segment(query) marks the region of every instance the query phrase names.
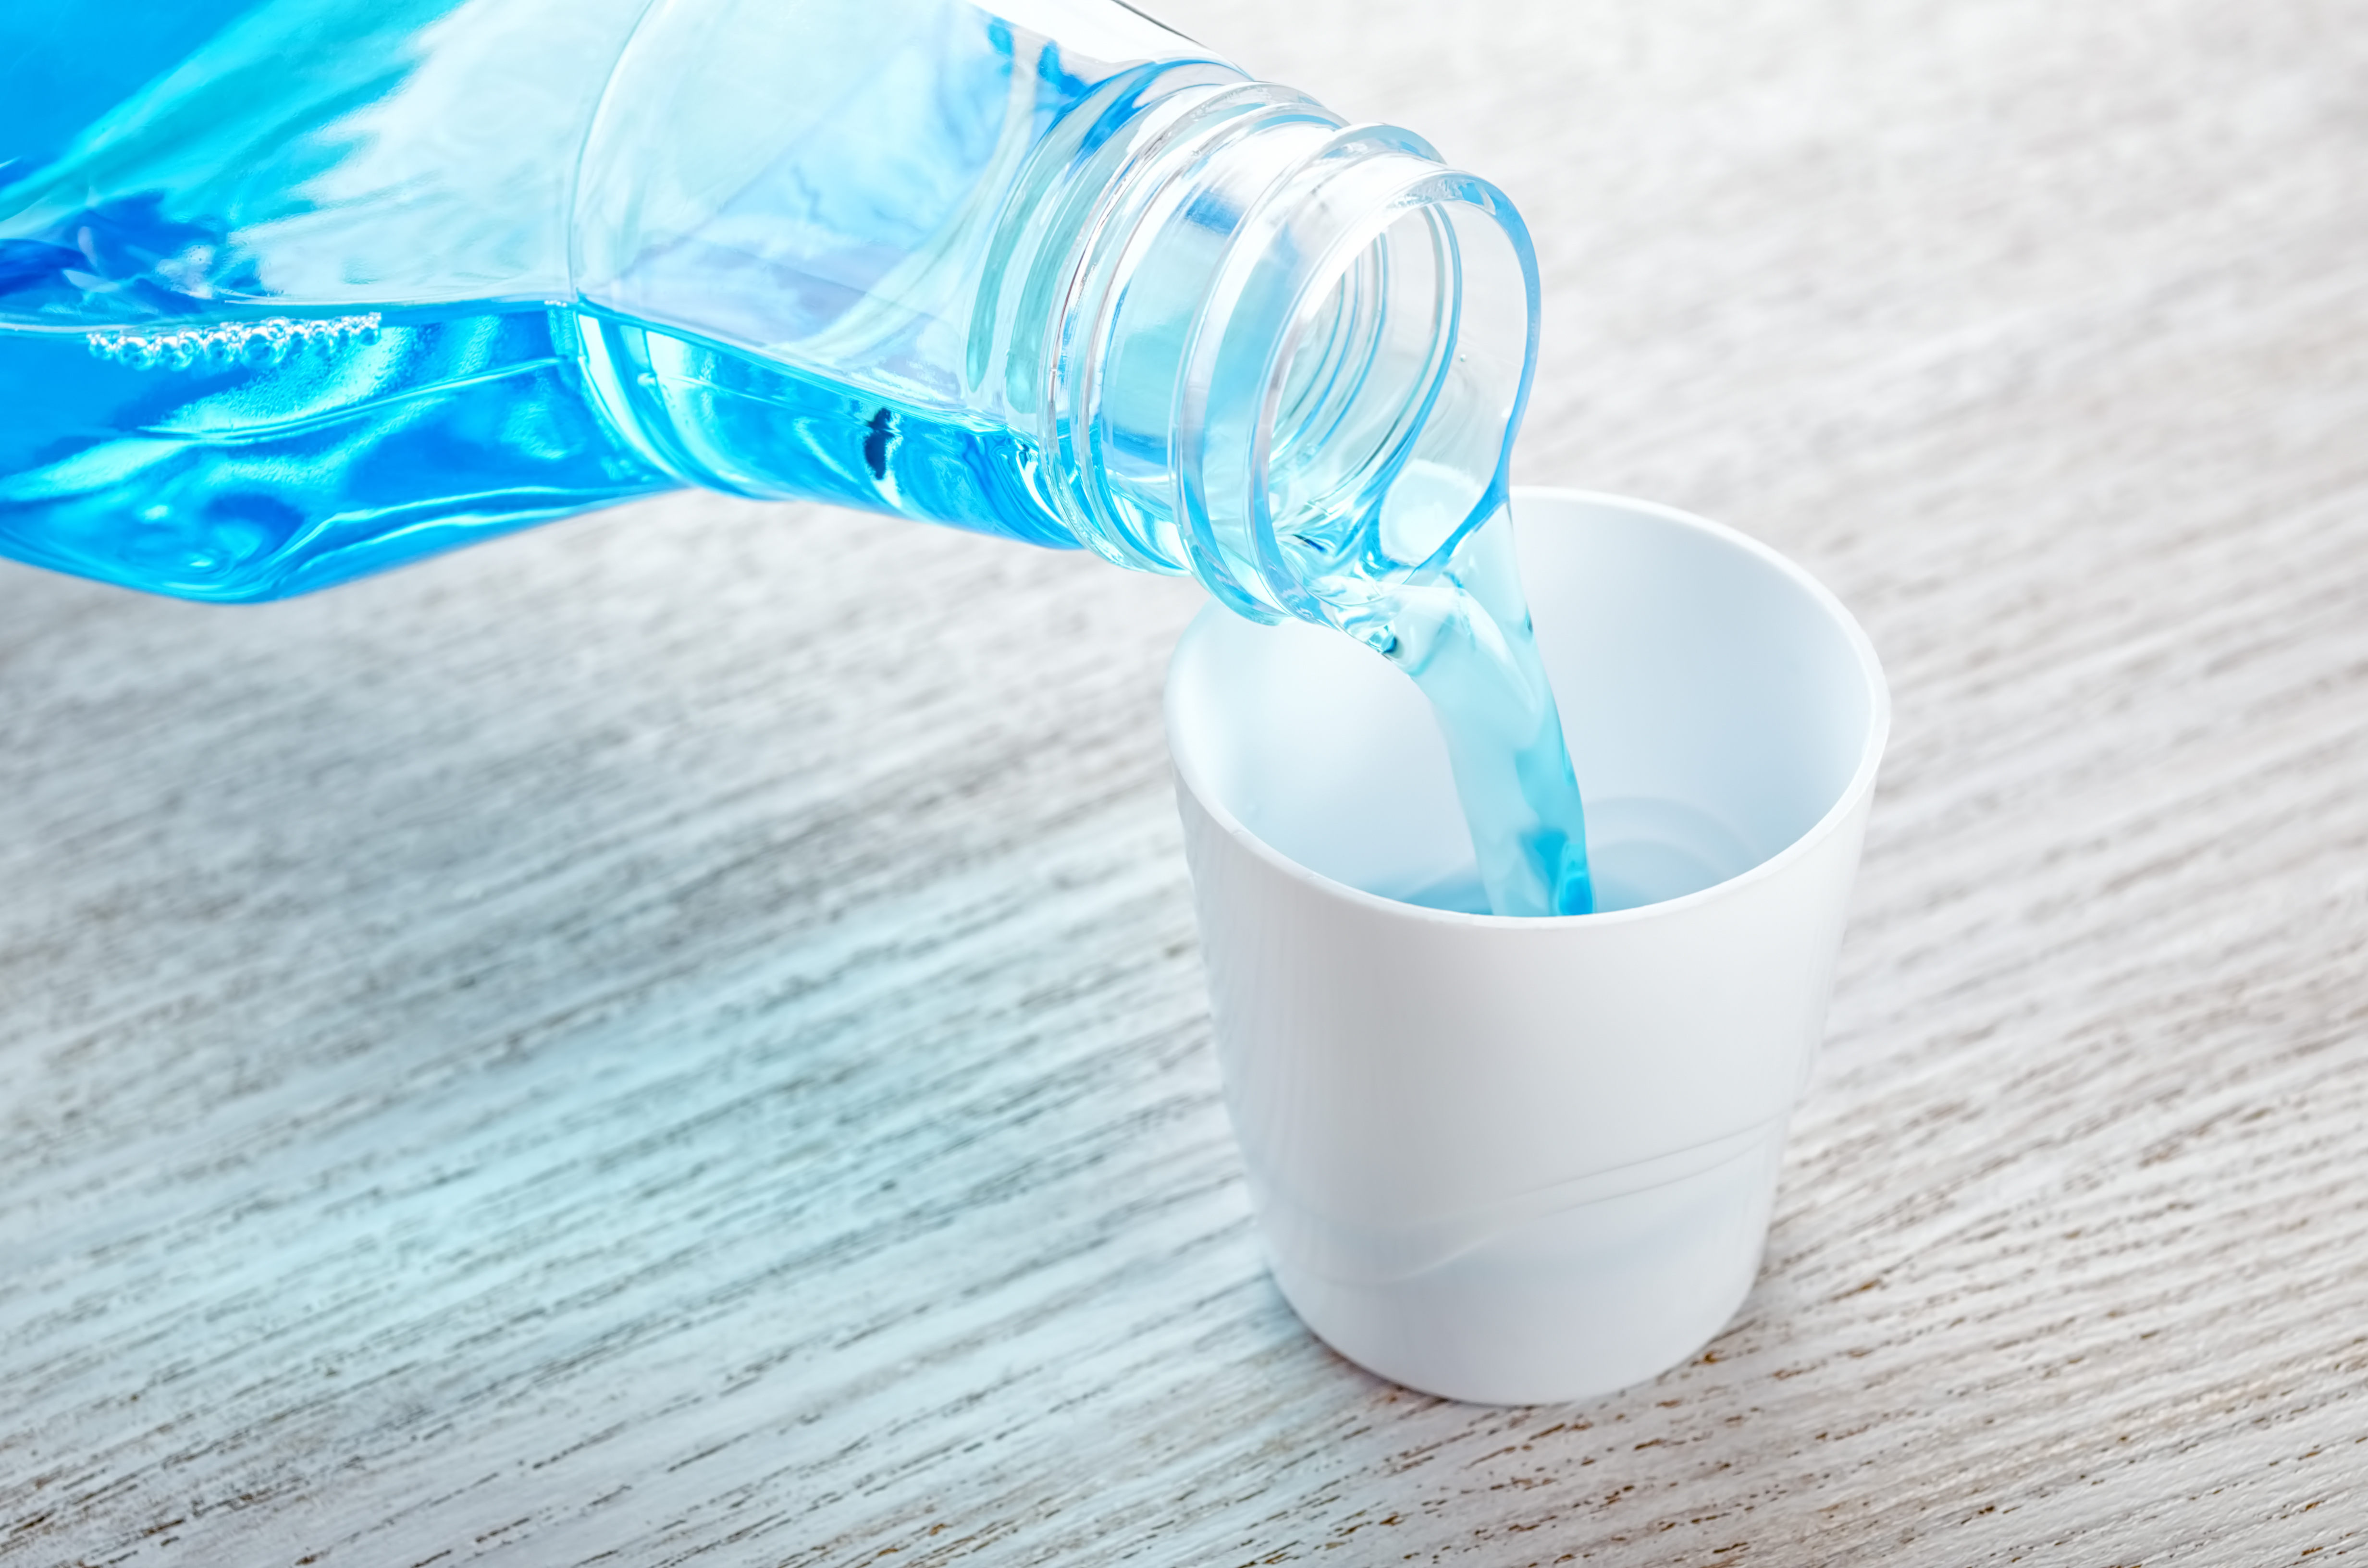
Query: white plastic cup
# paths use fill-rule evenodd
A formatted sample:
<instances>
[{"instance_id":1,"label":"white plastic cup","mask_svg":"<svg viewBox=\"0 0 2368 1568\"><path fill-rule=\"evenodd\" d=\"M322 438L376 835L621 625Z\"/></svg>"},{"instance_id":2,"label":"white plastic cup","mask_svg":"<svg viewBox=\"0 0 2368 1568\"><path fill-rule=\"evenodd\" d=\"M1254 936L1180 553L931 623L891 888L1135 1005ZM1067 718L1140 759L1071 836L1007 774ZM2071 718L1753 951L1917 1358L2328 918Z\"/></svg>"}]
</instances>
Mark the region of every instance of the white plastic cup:
<instances>
[{"instance_id":1,"label":"white plastic cup","mask_svg":"<svg viewBox=\"0 0 2368 1568\"><path fill-rule=\"evenodd\" d=\"M1534 620L1584 796L1602 902L1663 900L1583 916L1525 919L1455 913L1380 895L1468 881L1473 858L1438 731L1414 685L1360 643L1309 626L1258 627L1212 606L1185 632L1168 675L1167 722L1227 1102L1276 1281L1308 1326L1342 1354L1397 1383L1461 1400L1512 1405L1589 1397L1648 1379L1689 1358L1721 1329L1747 1296L1764 1245L1788 1117L1813 1068L1890 711L1873 648L1838 600L1795 565L1736 532L1663 506L1579 492L1526 491L1516 494L1516 531Z\"/></svg>"}]
</instances>

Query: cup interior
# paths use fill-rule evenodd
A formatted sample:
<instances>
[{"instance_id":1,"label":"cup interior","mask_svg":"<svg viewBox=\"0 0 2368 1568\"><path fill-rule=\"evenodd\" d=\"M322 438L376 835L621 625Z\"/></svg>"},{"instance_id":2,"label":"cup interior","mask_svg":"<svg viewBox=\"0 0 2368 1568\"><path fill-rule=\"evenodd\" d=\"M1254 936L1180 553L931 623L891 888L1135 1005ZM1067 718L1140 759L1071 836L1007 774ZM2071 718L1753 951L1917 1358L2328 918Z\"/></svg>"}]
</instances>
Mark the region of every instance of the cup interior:
<instances>
[{"instance_id":1,"label":"cup interior","mask_svg":"<svg viewBox=\"0 0 2368 1568\"><path fill-rule=\"evenodd\" d=\"M1600 912L1679 898L1738 876L1784 851L1836 809L1880 752L1888 708L1872 648L1838 602L1798 568L1739 534L1668 509L1570 493L1518 494L1515 533L1541 652L1554 687L1586 809ZM1384 659L1347 637L1306 625L1258 626L1211 608L1180 645L1169 686L1170 742L1189 789L1286 859L1344 884L1398 901L1473 914L1486 910L1443 745L1421 693Z\"/></svg>"}]
</instances>

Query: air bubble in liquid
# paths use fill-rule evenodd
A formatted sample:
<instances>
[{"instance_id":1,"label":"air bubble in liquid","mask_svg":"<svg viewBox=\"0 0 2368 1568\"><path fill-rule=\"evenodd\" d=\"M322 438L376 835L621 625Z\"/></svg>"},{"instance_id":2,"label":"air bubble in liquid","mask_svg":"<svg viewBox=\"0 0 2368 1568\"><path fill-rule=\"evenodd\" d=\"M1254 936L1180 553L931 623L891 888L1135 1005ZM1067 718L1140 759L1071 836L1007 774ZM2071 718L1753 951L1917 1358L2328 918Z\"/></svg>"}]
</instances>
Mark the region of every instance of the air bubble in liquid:
<instances>
[{"instance_id":1,"label":"air bubble in liquid","mask_svg":"<svg viewBox=\"0 0 2368 1568\"><path fill-rule=\"evenodd\" d=\"M93 357L140 370L162 367L178 370L201 365L212 370L243 366L257 369L284 361L291 351L318 348L331 355L348 344L369 345L378 340L381 317L376 312L343 317L309 319L279 317L162 332L113 329L92 331L85 341Z\"/></svg>"}]
</instances>

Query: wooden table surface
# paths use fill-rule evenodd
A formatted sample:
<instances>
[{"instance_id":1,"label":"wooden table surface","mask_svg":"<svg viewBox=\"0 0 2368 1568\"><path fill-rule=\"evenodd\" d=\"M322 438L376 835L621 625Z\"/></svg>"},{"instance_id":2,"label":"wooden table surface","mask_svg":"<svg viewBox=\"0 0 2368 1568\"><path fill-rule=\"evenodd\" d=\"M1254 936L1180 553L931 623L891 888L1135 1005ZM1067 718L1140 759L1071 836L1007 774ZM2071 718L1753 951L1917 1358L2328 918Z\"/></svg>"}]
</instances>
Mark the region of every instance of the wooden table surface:
<instances>
[{"instance_id":1,"label":"wooden table surface","mask_svg":"<svg viewBox=\"0 0 2368 1568\"><path fill-rule=\"evenodd\" d=\"M2358 1L1675 0L1479 6L1167 0L1178 25L1355 115L1409 123L1515 195L1544 262L1547 346L1519 477L1648 495L1726 519L1803 560L1856 609L1886 660L1898 712L1820 1071L1794 1126L1765 1269L1736 1321L1698 1361L1611 1399L1530 1411L1463 1407L1393 1390L1314 1343L1265 1278L1217 1086L1157 711L1163 660L1197 592L1068 557L856 515L684 495L565 524L305 601L235 611L155 601L11 566L0 584L0 1564L944 1563L2269 1564L2368 1557L2368 13Z\"/></svg>"}]
</instances>

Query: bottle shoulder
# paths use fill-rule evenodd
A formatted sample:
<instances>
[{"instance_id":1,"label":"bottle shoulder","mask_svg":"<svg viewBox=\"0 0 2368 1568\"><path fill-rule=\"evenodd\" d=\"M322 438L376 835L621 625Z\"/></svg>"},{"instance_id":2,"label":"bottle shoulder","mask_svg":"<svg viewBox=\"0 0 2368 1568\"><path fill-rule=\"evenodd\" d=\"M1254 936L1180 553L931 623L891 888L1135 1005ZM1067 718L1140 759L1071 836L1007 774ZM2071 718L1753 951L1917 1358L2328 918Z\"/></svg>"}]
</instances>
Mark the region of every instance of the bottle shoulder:
<instances>
[{"instance_id":1,"label":"bottle shoulder","mask_svg":"<svg viewBox=\"0 0 2368 1568\"><path fill-rule=\"evenodd\" d=\"M165 69L75 129L63 145L0 190L0 313L19 322L67 318L87 324L255 307L307 311L547 297L565 289L565 207L569 175L611 67L647 5L643 0L274 0L239 11Z\"/></svg>"}]
</instances>

